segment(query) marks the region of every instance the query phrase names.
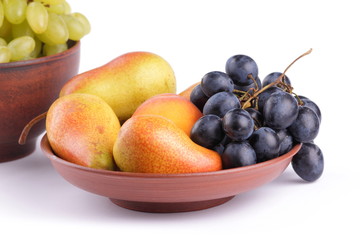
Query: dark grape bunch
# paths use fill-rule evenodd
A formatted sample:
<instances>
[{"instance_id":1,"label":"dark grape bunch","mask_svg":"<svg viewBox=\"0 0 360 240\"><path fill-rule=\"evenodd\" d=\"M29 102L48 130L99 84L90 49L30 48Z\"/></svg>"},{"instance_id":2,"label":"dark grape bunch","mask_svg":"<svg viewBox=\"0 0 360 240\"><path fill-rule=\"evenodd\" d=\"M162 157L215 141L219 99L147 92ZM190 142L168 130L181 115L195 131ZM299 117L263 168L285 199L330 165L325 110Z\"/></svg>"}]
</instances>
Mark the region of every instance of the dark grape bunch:
<instances>
[{"instance_id":1,"label":"dark grape bunch","mask_svg":"<svg viewBox=\"0 0 360 240\"><path fill-rule=\"evenodd\" d=\"M311 49L293 62L282 72L274 72L269 74L261 81L258 75L259 71L256 62L247 55L234 55L227 60L224 72L215 71L205 74L200 83L193 90L189 98L204 114L194 125L191 132L191 139L196 143L204 147L217 151L221 156L224 169L246 166L266 161L287 153L298 143L302 143L301 150L293 157L292 164L294 171L303 179L310 182L314 181L322 175L324 164L323 155L319 147L313 143L319 132L321 117L321 111L317 104L308 98L295 94L290 80L285 74L289 67L300 58L310 53Z\"/></svg>"}]
</instances>

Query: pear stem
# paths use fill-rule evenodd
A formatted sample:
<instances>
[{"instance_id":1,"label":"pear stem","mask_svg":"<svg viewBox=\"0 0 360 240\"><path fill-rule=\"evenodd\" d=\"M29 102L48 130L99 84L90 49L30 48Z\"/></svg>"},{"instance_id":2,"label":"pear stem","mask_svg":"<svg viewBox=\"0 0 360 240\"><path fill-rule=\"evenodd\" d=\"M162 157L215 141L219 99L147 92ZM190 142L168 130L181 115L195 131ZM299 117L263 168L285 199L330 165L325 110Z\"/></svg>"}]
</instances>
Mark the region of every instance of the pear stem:
<instances>
[{"instance_id":1,"label":"pear stem","mask_svg":"<svg viewBox=\"0 0 360 240\"><path fill-rule=\"evenodd\" d=\"M48 112L45 112L41 114L32 119L24 128L19 138L18 142L20 145L24 145L26 142L27 137L32 127L46 117L47 113Z\"/></svg>"}]
</instances>

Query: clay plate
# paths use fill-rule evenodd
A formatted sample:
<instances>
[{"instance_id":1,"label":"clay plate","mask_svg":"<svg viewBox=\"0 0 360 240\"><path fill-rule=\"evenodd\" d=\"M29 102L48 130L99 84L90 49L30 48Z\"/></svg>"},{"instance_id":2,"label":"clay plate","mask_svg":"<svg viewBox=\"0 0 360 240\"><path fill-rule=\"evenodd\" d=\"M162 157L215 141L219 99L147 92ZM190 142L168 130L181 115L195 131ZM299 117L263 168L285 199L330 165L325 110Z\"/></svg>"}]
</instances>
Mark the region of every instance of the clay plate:
<instances>
[{"instance_id":1,"label":"clay plate","mask_svg":"<svg viewBox=\"0 0 360 240\"><path fill-rule=\"evenodd\" d=\"M45 134L41 141L41 147L45 155L50 159L52 164L58 173L69 182L82 189L92 193L107 197L114 203L122 207L138 211L162 213L192 211L210 208L224 203L228 201L238 194L253 189L271 181L278 177L287 167L291 161L292 157L299 151L302 145L296 145L291 151L284 155L268 161L249 166L219 171L202 173L180 174L156 174L134 173L93 169L71 163L56 156L52 150Z\"/></svg>"}]
</instances>

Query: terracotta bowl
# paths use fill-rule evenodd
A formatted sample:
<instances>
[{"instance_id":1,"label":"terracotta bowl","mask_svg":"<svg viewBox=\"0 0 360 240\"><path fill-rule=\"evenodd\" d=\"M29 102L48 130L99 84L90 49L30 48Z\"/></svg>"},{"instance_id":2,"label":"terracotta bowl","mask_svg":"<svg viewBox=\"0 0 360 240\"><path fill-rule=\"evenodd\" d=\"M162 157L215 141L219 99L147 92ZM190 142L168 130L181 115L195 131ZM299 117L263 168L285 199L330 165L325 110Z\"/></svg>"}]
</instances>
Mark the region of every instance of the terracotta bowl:
<instances>
[{"instance_id":1,"label":"terracotta bowl","mask_svg":"<svg viewBox=\"0 0 360 240\"><path fill-rule=\"evenodd\" d=\"M23 129L28 122L38 115L47 111L51 104L58 96L60 90L65 83L72 77L78 73L80 57L80 42L69 42L69 50L55 55L30 60L7 63L0 63L0 162L4 162L20 158L30 154L35 150L37 137L44 132L45 128L44 120L36 125L32 129L25 145L18 145L18 139Z\"/></svg>"},{"instance_id":2,"label":"terracotta bowl","mask_svg":"<svg viewBox=\"0 0 360 240\"><path fill-rule=\"evenodd\" d=\"M45 134L41 141L41 148L45 155L50 159L52 164L58 173L70 183L86 191L110 198L111 201L119 206L137 211L163 213L192 211L210 208L224 203L228 201L238 194L253 189L271 181L278 177L287 167L291 161L292 157L299 151L302 145L296 145L291 151L284 155L274 159L261 163L249 166L219 171L202 173L180 174L156 174L134 173L94 169L85 167L71 163L56 156L52 150Z\"/></svg>"}]
</instances>

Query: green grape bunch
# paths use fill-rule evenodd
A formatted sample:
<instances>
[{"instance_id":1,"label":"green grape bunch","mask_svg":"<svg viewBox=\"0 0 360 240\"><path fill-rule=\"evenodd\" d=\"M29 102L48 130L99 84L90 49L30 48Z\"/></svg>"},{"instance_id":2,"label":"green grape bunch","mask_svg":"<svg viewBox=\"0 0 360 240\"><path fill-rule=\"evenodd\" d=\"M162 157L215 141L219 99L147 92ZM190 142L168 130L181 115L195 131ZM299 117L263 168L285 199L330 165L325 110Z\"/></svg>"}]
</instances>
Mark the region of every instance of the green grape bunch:
<instances>
[{"instance_id":1,"label":"green grape bunch","mask_svg":"<svg viewBox=\"0 0 360 240\"><path fill-rule=\"evenodd\" d=\"M32 59L59 53L68 49L67 43L69 40L78 41L90 32L91 28L89 21L83 14L76 12L72 12L69 3L65 0L0 0L0 63L4 63Z\"/></svg>"}]
</instances>

